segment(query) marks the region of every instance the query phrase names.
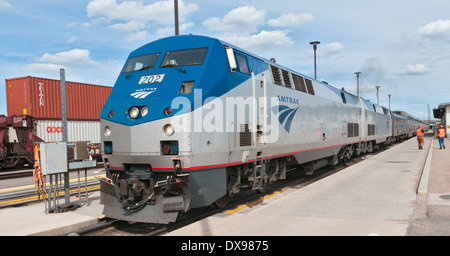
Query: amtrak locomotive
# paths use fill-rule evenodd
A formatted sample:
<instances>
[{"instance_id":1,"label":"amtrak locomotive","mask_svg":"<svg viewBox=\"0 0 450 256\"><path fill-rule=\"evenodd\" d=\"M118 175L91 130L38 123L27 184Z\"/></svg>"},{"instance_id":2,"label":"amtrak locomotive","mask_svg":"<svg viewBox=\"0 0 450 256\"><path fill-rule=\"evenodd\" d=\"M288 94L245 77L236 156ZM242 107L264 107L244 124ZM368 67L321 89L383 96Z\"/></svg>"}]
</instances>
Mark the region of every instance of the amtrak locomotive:
<instances>
[{"instance_id":1,"label":"amtrak locomotive","mask_svg":"<svg viewBox=\"0 0 450 256\"><path fill-rule=\"evenodd\" d=\"M383 107L322 82L317 81L220 40L201 36L186 35L164 38L145 45L131 52L101 112L101 120L103 155L107 176L101 183L101 202L104 206L104 214L108 217L136 222L167 223L176 221L178 214L193 208L214 204L220 207L226 205L228 198L244 189L263 190L267 185L286 176L286 166L299 165L308 173L327 165L332 165L402 138L411 136L420 122L405 113L394 114ZM412 132L405 130L409 124L414 128Z\"/></svg>"}]
</instances>

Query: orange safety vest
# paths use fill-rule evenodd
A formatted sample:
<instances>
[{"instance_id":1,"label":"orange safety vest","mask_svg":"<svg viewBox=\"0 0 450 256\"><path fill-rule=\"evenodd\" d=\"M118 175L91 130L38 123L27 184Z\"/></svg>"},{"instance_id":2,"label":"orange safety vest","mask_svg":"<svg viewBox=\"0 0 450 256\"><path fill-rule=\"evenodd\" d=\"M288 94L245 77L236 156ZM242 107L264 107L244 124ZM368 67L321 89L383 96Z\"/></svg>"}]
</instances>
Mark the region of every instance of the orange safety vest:
<instances>
[{"instance_id":1,"label":"orange safety vest","mask_svg":"<svg viewBox=\"0 0 450 256\"><path fill-rule=\"evenodd\" d=\"M416 133L418 137L423 137L424 136L424 132L423 134L422 129L418 129L417 131L416 129Z\"/></svg>"},{"instance_id":2,"label":"orange safety vest","mask_svg":"<svg viewBox=\"0 0 450 256\"><path fill-rule=\"evenodd\" d=\"M442 128L438 130L438 136L441 137L445 137L445 129Z\"/></svg>"}]
</instances>

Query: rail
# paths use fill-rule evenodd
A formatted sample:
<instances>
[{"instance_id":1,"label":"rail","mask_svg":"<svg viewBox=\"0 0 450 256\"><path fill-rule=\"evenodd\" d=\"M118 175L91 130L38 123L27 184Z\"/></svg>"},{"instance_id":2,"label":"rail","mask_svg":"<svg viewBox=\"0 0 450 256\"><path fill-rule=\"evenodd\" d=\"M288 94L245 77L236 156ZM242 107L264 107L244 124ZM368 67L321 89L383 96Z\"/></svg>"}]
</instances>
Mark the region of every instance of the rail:
<instances>
[{"instance_id":1,"label":"rail","mask_svg":"<svg viewBox=\"0 0 450 256\"><path fill-rule=\"evenodd\" d=\"M0 209L3 208L28 204L38 202L43 200L43 198L40 198L36 191L35 185L28 185L19 187L3 189L0 190ZM93 176L87 177L87 188L88 192L98 191L100 188L100 184L99 179L106 176L104 174L103 175ZM85 188L81 187L79 190L78 179L70 179L70 195L77 195L81 192L85 192ZM64 190L61 190L57 196L60 197L64 197ZM51 185L47 182L46 186Z\"/></svg>"}]
</instances>

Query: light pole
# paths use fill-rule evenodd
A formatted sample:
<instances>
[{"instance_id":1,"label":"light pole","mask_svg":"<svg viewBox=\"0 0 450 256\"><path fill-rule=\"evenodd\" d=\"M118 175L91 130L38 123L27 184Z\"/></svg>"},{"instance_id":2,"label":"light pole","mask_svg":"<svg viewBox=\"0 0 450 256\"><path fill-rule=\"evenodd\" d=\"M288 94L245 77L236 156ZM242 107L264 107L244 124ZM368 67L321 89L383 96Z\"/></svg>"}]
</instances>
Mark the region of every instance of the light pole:
<instances>
[{"instance_id":1,"label":"light pole","mask_svg":"<svg viewBox=\"0 0 450 256\"><path fill-rule=\"evenodd\" d=\"M360 72L356 72L353 74L356 74L357 80L357 97L359 98L360 97L359 88L359 75L362 73Z\"/></svg>"},{"instance_id":2,"label":"light pole","mask_svg":"<svg viewBox=\"0 0 450 256\"><path fill-rule=\"evenodd\" d=\"M391 103L390 98L391 100L391 94L388 94L389 102L389 111L391 111Z\"/></svg>"},{"instance_id":3,"label":"light pole","mask_svg":"<svg viewBox=\"0 0 450 256\"><path fill-rule=\"evenodd\" d=\"M176 36L179 35L178 13L178 0L174 0L174 8L175 24L175 34Z\"/></svg>"},{"instance_id":4,"label":"light pole","mask_svg":"<svg viewBox=\"0 0 450 256\"><path fill-rule=\"evenodd\" d=\"M379 90L380 86L376 86L376 93L377 101L377 105L379 105Z\"/></svg>"},{"instance_id":5,"label":"light pole","mask_svg":"<svg viewBox=\"0 0 450 256\"><path fill-rule=\"evenodd\" d=\"M317 45L321 43L318 41L313 41L309 43L312 45L313 45L314 55L314 69L315 79L317 79L316 64L316 55Z\"/></svg>"}]
</instances>

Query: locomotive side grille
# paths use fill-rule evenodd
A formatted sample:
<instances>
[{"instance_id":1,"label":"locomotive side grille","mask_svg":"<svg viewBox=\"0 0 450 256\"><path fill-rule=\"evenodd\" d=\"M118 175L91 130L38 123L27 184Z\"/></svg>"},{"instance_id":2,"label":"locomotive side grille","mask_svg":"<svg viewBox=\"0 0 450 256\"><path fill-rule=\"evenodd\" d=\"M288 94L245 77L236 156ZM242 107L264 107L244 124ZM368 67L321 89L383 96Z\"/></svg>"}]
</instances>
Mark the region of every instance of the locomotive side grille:
<instances>
[{"instance_id":1,"label":"locomotive side grille","mask_svg":"<svg viewBox=\"0 0 450 256\"><path fill-rule=\"evenodd\" d=\"M312 81L308 79L305 79L306 83L306 86L309 94L314 95L315 95L315 93L312 83Z\"/></svg>"},{"instance_id":2,"label":"locomotive side grille","mask_svg":"<svg viewBox=\"0 0 450 256\"><path fill-rule=\"evenodd\" d=\"M271 66L272 76L273 74L274 83L278 85L282 85L282 83L279 69L276 67L271 65L270 68Z\"/></svg>"},{"instance_id":3,"label":"locomotive side grille","mask_svg":"<svg viewBox=\"0 0 450 256\"><path fill-rule=\"evenodd\" d=\"M240 140L240 146L251 146L251 134L248 127L248 124L240 124L240 134L239 132Z\"/></svg>"},{"instance_id":4,"label":"locomotive side grille","mask_svg":"<svg viewBox=\"0 0 450 256\"><path fill-rule=\"evenodd\" d=\"M359 135L359 123L348 123L348 127L347 129L348 133L348 137L358 137Z\"/></svg>"},{"instance_id":5,"label":"locomotive side grille","mask_svg":"<svg viewBox=\"0 0 450 256\"><path fill-rule=\"evenodd\" d=\"M289 74L287 71L283 70L281 70L282 72L282 74L285 86L290 87L292 87L290 79Z\"/></svg>"},{"instance_id":6,"label":"locomotive side grille","mask_svg":"<svg viewBox=\"0 0 450 256\"><path fill-rule=\"evenodd\" d=\"M298 76L294 74L292 74L295 87L296 90L301 91L305 93L307 93L305 83L303 77Z\"/></svg>"},{"instance_id":7,"label":"locomotive side grille","mask_svg":"<svg viewBox=\"0 0 450 256\"><path fill-rule=\"evenodd\" d=\"M368 136L375 135L375 125L373 124L368 124Z\"/></svg>"}]
</instances>

